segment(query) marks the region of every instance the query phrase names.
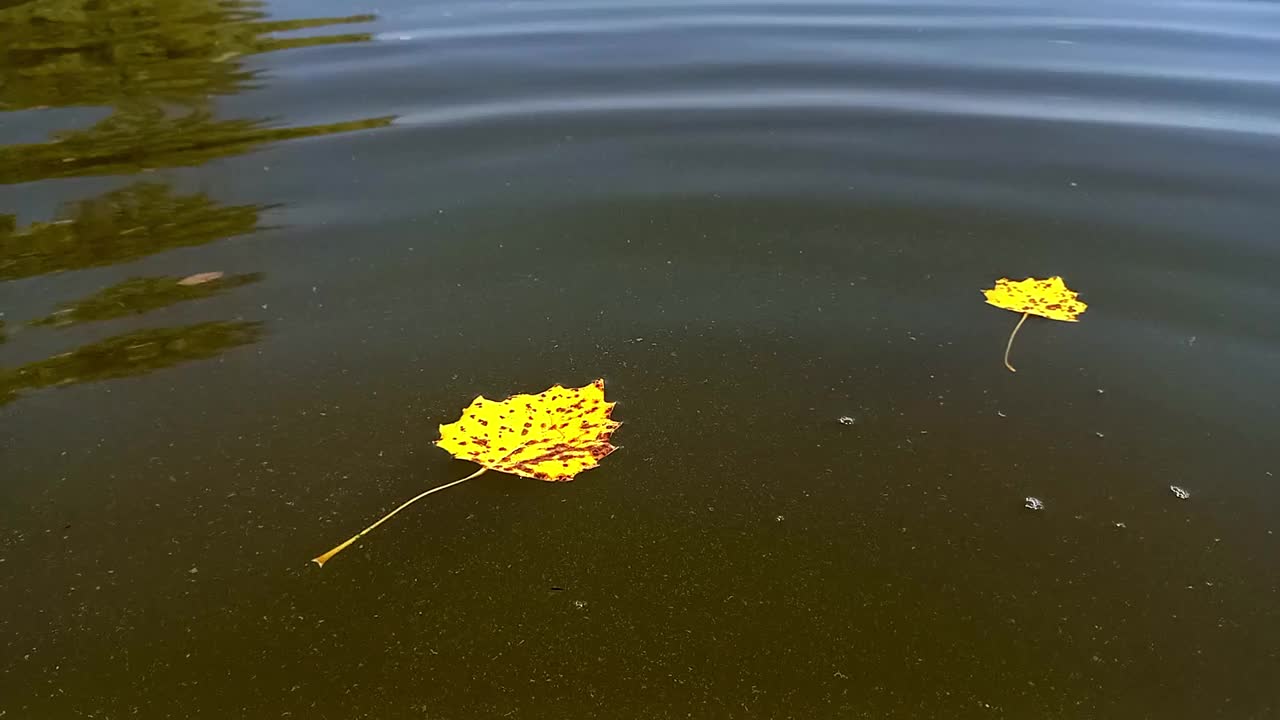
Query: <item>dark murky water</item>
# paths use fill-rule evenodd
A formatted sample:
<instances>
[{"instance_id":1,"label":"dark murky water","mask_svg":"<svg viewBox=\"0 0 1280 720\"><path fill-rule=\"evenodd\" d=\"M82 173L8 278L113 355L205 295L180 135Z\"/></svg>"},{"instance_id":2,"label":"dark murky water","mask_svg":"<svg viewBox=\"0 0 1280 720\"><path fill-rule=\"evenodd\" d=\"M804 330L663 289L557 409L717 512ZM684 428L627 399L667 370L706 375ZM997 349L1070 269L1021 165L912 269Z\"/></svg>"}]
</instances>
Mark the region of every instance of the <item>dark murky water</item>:
<instances>
[{"instance_id":1,"label":"dark murky water","mask_svg":"<svg viewBox=\"0 0 1280 720\"><path fill-rule=\"evenodd\" d=\"M1280 419L1280 6L1266 2L756 2L752 0L377 3L209 0L5 0L0 5L0 536L0 718L34 718L1063 718L1260 719L1280 716L1280 468L1273 437ZM478 392L494 397L606 377L625 449L568 485L489 475L423 501L320 570L307 560L411 495L471 472L430 443ZM978 291L998 277L1062 274L1091 306L1079 324L1029 321L1014 346L1015 376L999 360L1016 315L984 305Z\"/></svg>"}]
</instances>

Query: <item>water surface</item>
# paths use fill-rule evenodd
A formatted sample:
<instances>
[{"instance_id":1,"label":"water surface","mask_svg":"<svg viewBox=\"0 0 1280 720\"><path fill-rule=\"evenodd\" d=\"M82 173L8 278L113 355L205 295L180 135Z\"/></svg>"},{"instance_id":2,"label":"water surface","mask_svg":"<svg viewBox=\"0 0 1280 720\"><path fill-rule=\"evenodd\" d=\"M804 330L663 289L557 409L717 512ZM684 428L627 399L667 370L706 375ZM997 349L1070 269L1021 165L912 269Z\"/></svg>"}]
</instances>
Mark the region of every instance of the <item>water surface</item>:
<instances>
[{"instance_id":1,"label":"water surface","mask_svg":"<svg viewBox=\"0 0 1280 720\"><path fill-rule=\"evenodd\" d=\"M309 2L9 0L0 9L0 717L11 718L1053 718L1269 719L1280 712L1280 466L1275 457L1279 363L1280 6L1268 2L754 1ZM472 472L430 443L477 393L496 397L604 377L618 406L620 452L570 484L488 475L428 499L320 569L307 561L411 495ZM1017 316L985 305L978 291L1000 277L1063 275L1091 306L1080 323L1027 322L1008 373L999 358Z\"/></svg>"}]
</instances>

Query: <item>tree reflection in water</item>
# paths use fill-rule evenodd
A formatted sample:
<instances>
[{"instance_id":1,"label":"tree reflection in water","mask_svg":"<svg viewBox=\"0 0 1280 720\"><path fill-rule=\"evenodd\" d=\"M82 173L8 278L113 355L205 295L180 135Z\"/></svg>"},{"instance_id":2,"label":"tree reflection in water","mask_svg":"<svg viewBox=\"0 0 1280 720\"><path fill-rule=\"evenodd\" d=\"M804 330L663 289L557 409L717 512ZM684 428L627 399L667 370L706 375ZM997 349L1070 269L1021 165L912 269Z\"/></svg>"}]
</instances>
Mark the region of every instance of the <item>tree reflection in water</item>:
<instances>
[{"instance_id":1,"label":"tree reflection in water","mask_svg":"<svg viewBox=\"0 0 1280 720\"><path fill-rule=\"evenodd\" d=\"M19 391L68 385L141 375L189 361L214 357L229 349L255 342L262 336L262 324L258 322L211 322L178 327L150 329L117 336L79 347L75 350L14 368L0 370L0 405L16 398Z\"/></svg>"},{"instance_id":2,"label":"tree reflection in water","mask_svg":"<svg viewBox=\"0 0 1280 720\"><path fill-rule=\"evenodd\" d=\"M374 15L271 20L260 1L248 0L35 0L0 9L0 112L37 111L54 107L106 107L110 114L88 127L55 132L46 141L0 146L0 185L84 176L129 175L164 168L197 166L212 160L247 153L273 142L386 127L393 117L373 117L306 126L282 126L263 118L218 118L213 99L262 86L266 77L244 66L246 57L279 50L370 41L369 33L305 34L300 31L369 22ZM0 282L125 263L169 250L197 246L262 230L261 217L271 204L225 205L203 193L183 193L164 180L148 179L65 205L56 218L19 227L15 214L0 214ZM0 371L0 404L15 399L21 391L140 375L258 341L265 331L261 323L236 321L151 329L110 337L49 358ZM259 281L263 275L253 272L184 285L178 277L132 277L62 305L51 315L19 323L39 328L64 327L144 313L175 304L207 298ZM0 344L7 338L0 320Z\"/></svg>"}]
</instances>

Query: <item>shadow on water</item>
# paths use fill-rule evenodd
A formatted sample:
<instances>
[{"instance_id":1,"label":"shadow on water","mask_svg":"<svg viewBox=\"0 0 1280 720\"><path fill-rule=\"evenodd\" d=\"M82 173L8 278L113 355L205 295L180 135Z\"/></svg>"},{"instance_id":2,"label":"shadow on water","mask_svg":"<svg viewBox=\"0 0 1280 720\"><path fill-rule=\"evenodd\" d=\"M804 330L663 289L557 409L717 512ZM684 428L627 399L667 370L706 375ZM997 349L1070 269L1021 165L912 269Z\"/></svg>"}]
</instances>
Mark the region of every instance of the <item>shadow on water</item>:
<instances>
[{"instance_id":1,"label":"shadow on water","mask_svg":"<svg viewBox=\"0 0 1280 720\"><path fill-rule=\"evenodd\" d=\"M87 0L39 0L0 5L0 112L35 111L65 107L107 107L111 113L89 127L55 132L42 142L0 146L0 185L85 176L124 176L165 168L188 167L249 152L275 142L384 127L394 119L386 116L294 127L277 127L267 118L218 118L212 100L262 86L262 73L246 68L245 59L256 54L314 46L368 42L372 35L360 32L298 36L297 32L373 21L372 14L271 21L260 2L248 0L138 0L104 3ZM0 282L121 264L174 249L194 247L263 230L262 215L272 204L226 205L204 193L184 193L165 180L148 179L67 204L55 219L20 226L15 213L0 213ZM109 337L42 360L0 370L0 405L14 399L21 391L139 375L193 360L209 358L262 338L263 323L239 319L142 330ZM179 277L133 277L79 299L63 302L52 315L0 326L0 344L11 339L15 327L57 328L142 314L179 303L208 298L263 279L259 272L227 276L217 273L194 283Z\"/></svg>"}]
</instances>

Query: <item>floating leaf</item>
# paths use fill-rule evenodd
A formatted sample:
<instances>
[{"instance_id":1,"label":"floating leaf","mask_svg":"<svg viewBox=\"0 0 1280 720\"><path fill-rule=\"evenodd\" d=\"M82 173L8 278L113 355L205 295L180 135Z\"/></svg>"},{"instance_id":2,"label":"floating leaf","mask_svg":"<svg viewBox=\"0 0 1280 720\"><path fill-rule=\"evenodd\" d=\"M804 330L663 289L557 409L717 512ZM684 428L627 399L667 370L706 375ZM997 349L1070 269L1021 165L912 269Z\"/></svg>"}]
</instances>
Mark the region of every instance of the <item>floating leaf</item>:
<instances>
[{"instance_id":1,"label":"floating leaf","mask_svg":"<svg viewBox=\"0 0 1280 720\"><path fill-rule=\"evenodd\" d=\"M197 273L185 277L177 281L177 284L183 286L194 286L203 284L222 279L224 277L224 273L220 271L213 271L209 272Z\"/></svg>"},{"instance_id":2,"label":"floating leaf","mask_svg":"<svg viewBox=\"0 0 1280 720\"><path fill-rule=\"evenodd\" d=\"M1088 306L1078 299L1078 294L1068 288L1060 276L1054 276L1043 280L1030 278L1020 281L1014 281L1004 278L998 280L994 288L983 291L988 304L1004 309L1026 314L1033 314L1050 319L1075 322Z\"/></svg>"},{"instance_id":3,"label":"floating leaf","mask_svg":"<svg viewBox=\"0 0 1280 720\"><path fill-rule=\"evenodd\" d=\"M600 460L616 449L610 442L611 434L622 424L610 418L615 403L605 402L603 379L582 387L568 388L556 384L542 393L513 395L502 401L495 401L479 396L466 408L458 421L440 426L440 438L435 443L455 457L479 463L481 468L467 477L426 491L404 503L353 537L312 560L321 566L335 555L402 510L426 496L474 478L489 470L548 481L570 481L583 471L596 467Z\"/></svg>"},{"instance_id":4,"label":"floating leaf","mask_svg":"<svg viewBox=\"0 0 1280 720\"><path fill-rule=\"evenodd\" d=\"M1028 278L1018 282L1001 277L992 289L982 290L989 305L1023 314L1010 336L1004 358L1005 365L1012 373L1017 371L1009 362L1009 354L1015 336L1029 315L1035 315L1054 320L1073 322L1078 321L1078 316L1086 310L1087 305L1078 299L1077 293L1068 289L1061 277L1055 276L1045 279Z\"/></svg>"},{"instance_id":5,"label":"floating leaf","mask_svg":"<svg viewBox=\"0 0 1280 720\"><path fill-rule=\"evenodd\" d=\"M597 466L599 460L616 449L609 442L612 433L621 424L609 418L615 403L605 403L603 379L579 388L567 388L557 385L537 395L526 394L514 395L500 402L477 397L458 421L440 427L441 438L435 443L456 457L471 460L493 470L550 481L569 481L583 471Z\"/></svg>"}]
</instances>

